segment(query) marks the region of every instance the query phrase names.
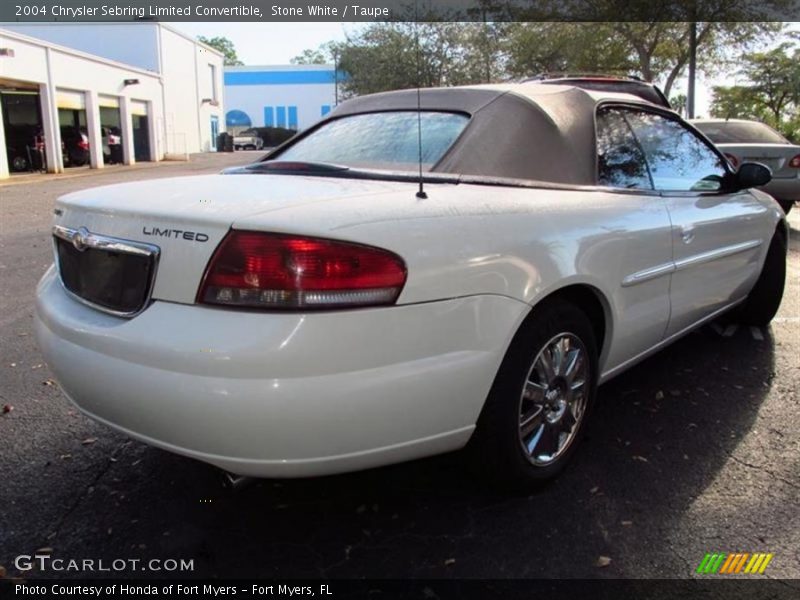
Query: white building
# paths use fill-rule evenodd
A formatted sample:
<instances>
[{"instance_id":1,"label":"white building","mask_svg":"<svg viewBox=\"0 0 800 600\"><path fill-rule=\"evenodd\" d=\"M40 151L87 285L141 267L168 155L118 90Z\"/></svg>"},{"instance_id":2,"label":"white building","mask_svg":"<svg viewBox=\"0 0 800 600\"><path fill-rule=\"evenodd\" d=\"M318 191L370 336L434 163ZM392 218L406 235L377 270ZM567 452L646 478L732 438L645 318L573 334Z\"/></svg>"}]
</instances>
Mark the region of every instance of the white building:
<instances>
[{"instance_id":1,"label":"white building","mask_svg":"<svg viewBox=\"0 0 800 600\"><path fill-rule=\"evenodd\" d=\"M89 159L93 167L100 168L104 165L102 136L104 131L120 131L122 140L121 161L129 165L137 160L156 160L214 149L216 135L224 128L222 94L223 57L221 53L161 23L0 23L0 109L4 113L0 144L0 177L7 176L9 166L14 169L16 156L36 162L38 147L44 146L46 169L51 172L63 171L65 160L78 164L72 150L73 140L64 140L80 131L88 137Z\"/></svg>"},{"instance_id":2,"label":"white building","mask_svg":"<svg viewBox=\"0 0 800 600\"><path fill-rule=\"evenodd\" d=\"M225 67L224 92L227 130L235 132L250 127L281 127L298 130L307 128L329 112L337 103L339 78L333 65L279 65L266 66Z\"/></svg>"}]
</instances>

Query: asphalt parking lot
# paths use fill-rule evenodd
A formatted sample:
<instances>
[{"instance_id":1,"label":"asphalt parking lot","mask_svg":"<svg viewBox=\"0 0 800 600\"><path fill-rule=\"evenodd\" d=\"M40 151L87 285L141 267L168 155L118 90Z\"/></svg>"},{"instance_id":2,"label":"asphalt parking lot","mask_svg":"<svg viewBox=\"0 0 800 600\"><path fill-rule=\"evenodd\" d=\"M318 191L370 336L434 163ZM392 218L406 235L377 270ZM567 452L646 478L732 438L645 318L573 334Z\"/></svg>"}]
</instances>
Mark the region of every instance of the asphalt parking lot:
<instances>
[{"instance_id":1,"label":"asphalt parking lot","mask_svg":"<svg viewBox=\"0 0 800 600\"><path fill-rule=\"evenodd\" d=\"M38 551L62 558L183 558L195 561L192 573L123 572L127 577L195 576L199 577L442 578L602 577L690 578L707 552L770 552L775 555L764 577L800 579L800 206L793 212L786 294L777 319L769 329L736 328L718 324L703 328L604 386L580 453L565 474L550 486L528 496L496 493L471 480L456 454L355 474L310 480L262 481L235 493L222 488L215 468L133 442L85 418L62 397L36 347L32 332L34 286L52 260L49 232L53 200L62 193L119 181L209 172L246 160L240 154L199 156L192 162L79 174L71 177L18 179L0 187L0 405L7 407L0 416L0 564L15 577L14 557ZM25 576L77 576L81 573L32 573Z\"/></svg>"}]
</instances>

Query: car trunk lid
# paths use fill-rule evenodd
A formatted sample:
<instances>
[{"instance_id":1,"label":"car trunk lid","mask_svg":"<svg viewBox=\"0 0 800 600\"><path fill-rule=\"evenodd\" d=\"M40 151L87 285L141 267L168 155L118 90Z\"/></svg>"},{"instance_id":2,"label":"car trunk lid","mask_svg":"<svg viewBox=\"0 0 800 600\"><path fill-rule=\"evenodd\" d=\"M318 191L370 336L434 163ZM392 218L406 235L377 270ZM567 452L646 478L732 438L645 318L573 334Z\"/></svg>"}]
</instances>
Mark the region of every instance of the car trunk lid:
<instances>
[{"instance_id":1,"label":"car trunk lid","mask_svg":"<svg viewBox=\"0 0 800 600\"><path fill-rule=\"evenodd\" d=\"M387 194L403 184L392 182L277 175L241 176L211 175L146 181L95 188L64 196L56 202L55 225L62 228L58 250L61 259L69 262L70 273L63 273L75 287L70 289L85 301L94 301L99 297L107 299L112 305L102 307L114 311L113 303L108 293L119 287L119 283L137 269L144 274L148 272L145 263L131 266L132 260L126 260L125 249L104 247L100 256L93 249L87 253L86 238L118 240L131 246L145 244L156 248L154 260L155 277L151 288L152 298L193 304L205 269L215 249L236 221L255 215L285 210L305 205L354 196ZM72 243L78 231L82 238Z\"/></svg>"}]
</instances>

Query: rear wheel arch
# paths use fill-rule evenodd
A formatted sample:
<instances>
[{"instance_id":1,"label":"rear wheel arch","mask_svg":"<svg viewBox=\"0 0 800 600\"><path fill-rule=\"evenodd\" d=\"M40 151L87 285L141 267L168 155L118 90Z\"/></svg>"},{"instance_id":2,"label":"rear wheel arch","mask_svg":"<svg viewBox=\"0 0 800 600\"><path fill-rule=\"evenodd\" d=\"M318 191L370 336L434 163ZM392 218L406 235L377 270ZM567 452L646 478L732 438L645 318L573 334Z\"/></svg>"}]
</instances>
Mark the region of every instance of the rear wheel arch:
<instances>
[{"instance_id":1,"label":"rear wheel arch","mask_svg":"<svg viewBox=\"0 0 800 600\"><path fill-rule=\"evenodd\" d=\"M584 313L591 322L597 345L597 352L601 362L606 353L606 347L611 338L613 324L612 313L608 299L598 288L589 284L580 283L568 285L550 292L535 303L526 319L530 319L536 311L547 303L568 302L574 305Z\"/></svg>"},{"instance_id":2,"label":"rear wheel arch","mask_svg":"<svg viewBox=\"0 0 800 600\"><path fill-rule=\"evenodd\" d=\"M551 292L537 301L518 327L505 354L477 420L476 427L467 447L467 455L478 474L501 483L517 486L543 482L553 477L565 467L582 432L595 397L600 370L598 355L608 339L606 307L600 291L590 285L572 284ZM538 385L530 382L531 372L542 354L556 339L558 344L563 337L573 339L575 349L582 352L584 360L572 364L586 364L585 381L573 386L569 368L562 371L564 363L560 360L551 363L550 374L539 377L547 377L546 394L537 398L526 396L528 387ZM533 425L539 429L524 434L525 402L541 408L538 413L531 412L531 420L542 414ZM545 462L535 463L528 454L553 445L545 441L558 439L558 455L542 450ZM573 404L582 402L580 409L566 408ZM543 391L545 385L541 379L538 384L539 391ZM526 435L533 434L528 448ZM553 438L552 430L560 432ZM573 417L567 422L567 413Z\"/></svg>"}]
</instances>

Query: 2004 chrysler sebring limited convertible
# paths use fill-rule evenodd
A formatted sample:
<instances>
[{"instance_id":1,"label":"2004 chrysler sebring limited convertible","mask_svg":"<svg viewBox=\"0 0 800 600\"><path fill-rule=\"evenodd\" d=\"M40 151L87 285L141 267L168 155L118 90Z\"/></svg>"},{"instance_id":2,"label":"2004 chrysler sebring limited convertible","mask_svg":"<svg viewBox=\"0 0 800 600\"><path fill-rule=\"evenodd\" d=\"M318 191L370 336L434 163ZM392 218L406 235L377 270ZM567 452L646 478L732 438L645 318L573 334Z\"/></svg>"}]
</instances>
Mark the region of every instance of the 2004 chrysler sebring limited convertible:
<instances>
[{"instance_id":1,"label":"2004 chrysler sebring limited convertible","mask_svg":"<svg viewBox=\"0 0 800 600\"><path fill-rule=\"evenodd\" d=\"M505 482L520 485L548 479L562 470L579 441L599 385L716 315L729 311L742 322L766 325L776 313L783 292L787 241L785 216L773 198L752 188L769 182L769 168L746 162L735 171L707 139L673 113L632 96L532 83L400 92L384 93L352 100L257 163L218 174L121 184L67 195L57 201L53 234L56 262L37 287L37 339L64 392L87 415L149 444L211 463L236 474L267 477L314 476L367 468L467 447L475 465ZM420 164L425 193L417 193Z\"/></svg>"}]
</instances>

